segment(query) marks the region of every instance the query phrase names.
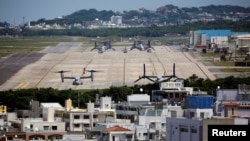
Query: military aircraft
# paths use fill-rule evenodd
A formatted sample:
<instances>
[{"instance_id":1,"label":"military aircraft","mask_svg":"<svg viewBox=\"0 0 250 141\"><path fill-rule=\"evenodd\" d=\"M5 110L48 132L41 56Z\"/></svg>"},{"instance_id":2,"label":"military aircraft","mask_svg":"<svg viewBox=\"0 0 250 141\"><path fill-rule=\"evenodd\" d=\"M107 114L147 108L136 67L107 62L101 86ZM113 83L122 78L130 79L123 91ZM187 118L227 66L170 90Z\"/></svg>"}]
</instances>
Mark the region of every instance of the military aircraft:
<instances>
[{"instance_id":1,"label":"military aircraft","mask_svg":"<svg viewBox=\"0 0 250 141\"><path fill-rule=\"evenodd\" d=\"M150 40L146 41L148 42L146 44L145 41L141 40L135 40L133 44L133 45L130 50L137 49L141 51L143 51L147 50L148 52L152 52L152 49L154 49L151 45Z\"/></svg>"},{"instance_id":2,"label":"military aircraft","mask_svg":"<svg viewBox=\"0 0 250 141\"><path fill-rule=\"evenodd\" d=\"M114 47L113 49L111 43L109 42L111 41L98 42L97 44L97 41L95 41L94 46L95 47L90 50L93 51L93 50L97 49L99 53L103 53L104 52L108 49L112 49L114 51L115 51Z\"/></svg>"},{"instance_id":3,"label":"military aircraft","mask_svg":"<svg viewBox=\"0 0 250 141\"><path fill-rule=\"evenodd\" d=\"M155 76L153 75L149 76L151 75L146 75L146 71L145 64L143 64L143 76L139 76L139 78L133 82L135 83L142 79L147 79L155 83L157 83L165 81L170 81L170 79L175 78L177 79L175 80L179 79L183 79L178 77L175 75L175 64L173 64L173 74L171 75L159 75ZM163 79L166 78L168 79Z\"/></svg>"},{"instance_id":4,"label":"military aircraft","mask_svg":"<svg viewBox=\"0 0 250 141\"><path fill-rule=\"evenodd\" d=\"M60 73L61 75L61 80L63 84L65 78L66 79L73 79L72 85L83 85L83 83L81 79L91 79L92 82L93 80L93 73L98 71L92 70L86 70L84 67L83 72L83 74L85 74L85 70L86 71L91 73L90 76L74 76L76 77L64 76L64 74L65 72L69 72L70 71L63 71L65 70L58 71L55 73Z\"/></svg>"}]
</instances>

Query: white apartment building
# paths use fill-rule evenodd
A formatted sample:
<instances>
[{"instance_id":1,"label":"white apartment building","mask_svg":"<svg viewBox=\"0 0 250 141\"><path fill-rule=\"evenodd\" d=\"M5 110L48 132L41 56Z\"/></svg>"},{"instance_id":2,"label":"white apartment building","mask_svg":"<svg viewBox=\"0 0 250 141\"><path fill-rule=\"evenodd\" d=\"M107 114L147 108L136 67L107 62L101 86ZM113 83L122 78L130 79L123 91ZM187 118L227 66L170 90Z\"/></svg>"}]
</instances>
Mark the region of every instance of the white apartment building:
<instances>
[{"instance_id":1,"label":"white apartment building","mask_svg":"<svg viewBox=\"0 0 250 141\"><path fill-rule=\"evenodd\" d=\"M85 131L89 131L93 129L96 125L96 123L100 123L113 122L116 120L116 111L113 109L111 109L111 97L101 97L100 102L100 108L94 108L94 103L89 102L87 105L87 109L75 109L70 107L71 103L69 102L66 103L70 104L64 107L68 107L66 111L64 113L64 120L66 124L66 131L81 131L81 132Z\"/></svg>"},{"instance_id":2,"label":"white apartment building","mask_svg":"<svg viewBox=\"0 0 250 141\"><path fill-rule=\"evenodd\" d=\"M111 16L111 23L115 24L116 25L122 25L122 16Z\"/></svg>"}]
</instances>

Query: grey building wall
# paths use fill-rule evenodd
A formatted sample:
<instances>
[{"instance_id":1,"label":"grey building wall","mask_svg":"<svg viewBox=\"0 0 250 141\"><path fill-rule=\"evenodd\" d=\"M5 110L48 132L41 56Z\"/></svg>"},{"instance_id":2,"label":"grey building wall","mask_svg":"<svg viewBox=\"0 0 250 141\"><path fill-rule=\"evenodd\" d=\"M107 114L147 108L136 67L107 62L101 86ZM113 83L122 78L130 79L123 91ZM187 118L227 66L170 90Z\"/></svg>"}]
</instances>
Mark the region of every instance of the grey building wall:
<instances>
[{"instance_id":1,"label":"grey building wall","mask_svg":"<svg viewBox=\"0 0 250 141\"><path fill-rule=\"evenodd\" d=\"M200 120L195 119L177 118L173 118L167 117L166 120L166 133L167 141L202 141L202 121Z\"/></svg>"}]
</instances>

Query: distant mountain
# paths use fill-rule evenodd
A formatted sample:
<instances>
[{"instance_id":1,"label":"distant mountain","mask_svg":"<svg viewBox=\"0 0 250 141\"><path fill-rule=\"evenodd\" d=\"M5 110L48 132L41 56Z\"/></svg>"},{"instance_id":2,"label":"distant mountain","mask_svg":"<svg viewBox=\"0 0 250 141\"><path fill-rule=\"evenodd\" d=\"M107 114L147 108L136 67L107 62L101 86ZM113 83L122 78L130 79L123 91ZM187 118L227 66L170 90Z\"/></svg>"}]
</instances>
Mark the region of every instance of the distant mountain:
<instances>
[{"instance_id":1,"label":"distant mountain","mask_svg":"<svg viewBox=\"0 0 250 141\"><path fill-rule=\"evenodd\" d=\"M92 21L96 19L99 19L105 21L109 21L111 16L115 15L115 13L114 12L110 10L111 11L102 10L104 11L98 11L95 9L91 9L87 10L83 9L84 10L80 10L69 15L64 18L67 19L67 20L72 22L74 21L78 21L75 23L79 22L77 23L84 21Z\"/></svg>"},{"instance_id":2,"label":"distant mountain","mask_svg":"<svg viewBox=\"0 0 250 141\"><path fill-rule=\"evenodd\" d=\"M145 9L142 9L127 11L116 12L103 10L98 12L96 9L91 9L87 10L85 9L77 11L69 15L59 19L48 20L42 19L32 22L34 24L44 22L48 24L55 24L53 23L62 24L68 24L81 23L89 21L93 21L96 19L104 21L110 21L110 17L115 15L122 16L123 23L128 24L146 24L150 25L155 24L159 24L182 23L186 23L195 21L210 20L222 20L227 19L246 20L250 20L250 7L247 8L238 6L224 5L217 5L219 6L212 5L200 7L182 8L172 5L166 5L158 8L154 11Z\"/></svg>"}]
</instances>

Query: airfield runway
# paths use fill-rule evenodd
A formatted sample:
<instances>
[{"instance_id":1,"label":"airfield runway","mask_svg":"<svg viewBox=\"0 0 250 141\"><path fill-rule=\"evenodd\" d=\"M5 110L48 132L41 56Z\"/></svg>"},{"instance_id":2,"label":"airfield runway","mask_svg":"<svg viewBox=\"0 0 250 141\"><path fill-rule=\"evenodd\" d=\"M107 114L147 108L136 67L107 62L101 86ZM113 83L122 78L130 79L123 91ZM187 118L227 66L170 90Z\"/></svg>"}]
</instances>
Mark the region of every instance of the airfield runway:
<instances>
[{"instance_id":1,"label":"airfield runway","mask_svg":"<svg viewBox=\"0 0 250 141\"><path fill-rule=\"evenodd\" d=\"M142 84L153 83L146 79L142 79L136 83L133 82L140 76L143 75L143 64L146 64L146 75L173 75L173 65L175 62L175 68L176 76L186 79L187 78L194 74L201 78L208 78L212 80L216 79L215 75L201 62L195 58L188 52L182 52L164 45L160 46L154 46L154 50L150 53L146 51L140 51L136 49L130 50L126 53L123 52L125 46L112 46L117 50L108 50L103 53L98 53L97 49L91 52L92 46L77 42L63 42L54 47L48 47L39 52L27 54L15 54L5 59L0 60L0 90L36 88L46 88L50 87L61 90L64 89L99 89L108 88L111 86L121 86L123 85L132 86L136 84ZM72 85L72 80L66 78L63 84L61 81L60 74L54 72L62 70L69 71L63 74L66 76L89 76L90 72L83 73L83 67L87 70L95 70L100 72L94 73L94 79L93 83L90 79L83 79L83 85ZM131 48L128 44L127 49Z\"/></svg>"}]
</instances>

